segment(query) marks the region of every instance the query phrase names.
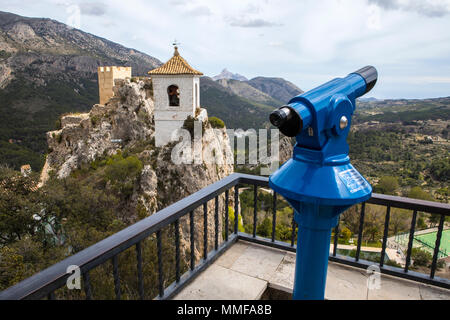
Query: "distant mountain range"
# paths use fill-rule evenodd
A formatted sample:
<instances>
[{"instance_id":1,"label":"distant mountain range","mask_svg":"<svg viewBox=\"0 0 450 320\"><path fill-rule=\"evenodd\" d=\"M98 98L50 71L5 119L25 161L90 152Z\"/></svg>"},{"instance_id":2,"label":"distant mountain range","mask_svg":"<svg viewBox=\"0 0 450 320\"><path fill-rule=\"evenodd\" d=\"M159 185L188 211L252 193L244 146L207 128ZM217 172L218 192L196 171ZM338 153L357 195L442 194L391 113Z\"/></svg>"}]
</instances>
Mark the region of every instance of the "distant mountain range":
<instances>
[{"instance_id":1,"label":"distant mountain range","mask_svg":"<svg viewBox=\"0 0 450 320\"><path fill-rule=\"evenodd\" d=\"M279 78L270 78L260 77L252 79L248 81L243 81L228 79L223 79L215 81L212 78L204 77L201 80L201 104L207 108L208 114L216 116L224 120L228 128L236 128L247 129L252 128L257 129L271 126L268 120L270 112L286 103L293 97L303 92L302 90L286 80Z\"/></svg>"},{"instance_id":2,"label":"distant mountain range","mask_svg":"<svg viewBox=\"0 0 450 320\"><path fill-rule=\"evenodd\" d=\"M229 79L234 80L244 81L248 81L249 80L245 77L237 73L234 74L226 69L225 67L220 74L213 77L211 78L214 80L220 80L224 79L229 80Z\"/></svg>"},{"instance_id":3,"label":"distant mountain range","mask_svg":"<svg viewBox=\"0 0 450 320\"><path fill-rule=\"evenodd\" d=\"M83 112L89 110L98 100L97 67L106 65L131 66L134 75L145 75L148 71L159 66L163 63L154 57L71 27L54 20L42 18L29 18L0 11L0 113L0 163L6 163L16 168L25 163L30 163L35 171L42 166L47 147L45 132L54 130L60 115L69 112ZM270 111L301 91L290 83L282 79L266 78L256 78L249 81L244 77L225 70L221 74L222 82L218 83L207 77L201 78L201 98L202 106L207 107L209 115L222 118L229 128L257 128L268 125L268 115ZM286 94L281 97L278 92ZM294 93L289 96L286 92Z\"/></svg>"},{"instance_id":4,"label":"distant mountain range","mask_svg":"<svg viewBox=\"0 0 450 320\"><path fill-rule=\"evenodd\" d=\"M89 110L94 103L98 103L97 67L103 65L132 66L134 74L143 74L147 71L161 65L161 61L136 50L127 48L102 38L71 28L64 24L50 19L28 18L0 11L0 163L6 163L17 168L27 159L34 169L38 169L43 163L43 155L47 149L45 132L54 129L56 120L64 113Z\"/></svg>"},{"instance_id":5,"label":"distant mountain range","mask_svg":"<svg viewBox=\"0 0 450 320\"><path fill-rule=\"evenodd\" d=\"M134 75L146 75L147 71L159 66L163 63L156 58L110 41L70 27L54 20L38 18L28 18L0 11L0 164L7 164L17 169L23 164L29 163L34 170L39 170L43 164L44 155L47 151L46 132L54 130L61 115L68 112L85 112L98 102L97 67L104 65L132 66ZM271 127L267 117L273 109L286 103L293 97L303 92L300 88L281 78L257 77L249 80L238 74L234 74L225 69L222 73L214 78L202 77L200 82L201 98L201 105L207 108L209 116L216 116L224 120L228 128L242 129ZM358 105L358 121L407 118L408 119L448 119L448 98L440 99L410 100L379 100L372 98L363 98ZM393 107L395 111L383 111Z\"/></svg>"}]
</instances>

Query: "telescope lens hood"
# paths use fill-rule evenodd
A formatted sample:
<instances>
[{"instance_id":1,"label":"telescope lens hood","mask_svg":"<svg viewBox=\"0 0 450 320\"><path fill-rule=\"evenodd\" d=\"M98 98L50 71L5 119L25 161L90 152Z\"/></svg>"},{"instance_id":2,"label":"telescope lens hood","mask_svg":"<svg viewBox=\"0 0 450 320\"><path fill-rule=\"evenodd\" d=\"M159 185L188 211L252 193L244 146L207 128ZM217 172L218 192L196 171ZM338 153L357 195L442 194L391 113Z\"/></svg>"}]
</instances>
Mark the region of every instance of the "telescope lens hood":
<instances>
[{"instance_id":1,"label":"telescope lens hood","mask_svg":"<svg viewBox=\"0 0 450 320\"><path fill-rule=\"evenodd\" d=\"M280 130L281 133L289 137L293 137L297 135L301 131L303 126L303 122L297 113L288 106L283 106L280 108L275 110L271 113L269 118L271 123Z\"/></svg>"},{"instance_id":2,"label":"telescope lens hood","mask_svg":"<svg viewBox=\"0 0 450 320\"><path fill-rule=\"evenodd\" d=\"M378 75L377 70L372 66L366 66L352 73L360 75L365 81L366 83L366 88L365 93L369 92L375 85L377 81Z\"/></svg>"},{"instance_id":3,"label":"telescope lens hood","mask_svg":"<svg viewBox=\"0 0 450 320\"><path fill-rule=\"evenodd\" d=\"M286 122L288 120L288 116L290 111L287 108L288 112L287 112L281 108L273 111L270 115L270 121L274 126L278 127L278 128L283 126Z\"/></svg>"}]
</instances>

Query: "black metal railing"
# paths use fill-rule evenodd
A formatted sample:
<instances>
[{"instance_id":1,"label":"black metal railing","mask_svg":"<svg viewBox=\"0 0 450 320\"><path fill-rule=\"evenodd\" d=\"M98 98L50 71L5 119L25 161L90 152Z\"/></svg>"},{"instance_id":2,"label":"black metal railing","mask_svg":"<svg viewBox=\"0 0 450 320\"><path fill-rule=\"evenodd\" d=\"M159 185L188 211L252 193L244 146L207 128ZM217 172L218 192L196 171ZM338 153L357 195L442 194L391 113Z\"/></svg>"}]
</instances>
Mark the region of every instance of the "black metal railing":
<instances>
[{"instance_id":1,"label":"black metal railing","mask_svg":"<svg viewBox=\"0 0 450 320\"><path fill-rule=\"evenodd\" d=\"M272 232L271 239L257 236L257 197L258 187L268 187L268 178L235 173L179 201L64 260L1 292L0 299L54 299L56 290L65 286L69 275L66 271L69 266L75 265L79 267L82 275L86 299L93 299L90 276L90 271L110 260L113 266L114 290L116 299L121 299L122 295L119 276L119 254L134 246L136 251L136 278L139 298L144 299L144 279L142 242L156 233L157 250L158 294L157 299L169 299L177 293L238 240L243 240L295 252L296 224L292 219L291 243L275 240L277 194L273 191ZM366 203L387 206L381 256L379 264L380 272L447 288L450 288L450 280L435 276L438 255L445 217L450 215L450 205L441 203L378 194L374 194ZM428 275L409 270L416 219L418 211L441 215L439 224L430 274ZM384 260L391 207L413 210L413 214L405 268L401 268L384 265ZM164 283L164 257L162 253L162 229L171 225L175 228L175 281L166 287ZM239 209L239 189L247 185L253 186L254 204L252 235L238 231ZM361 206L360 223L356 256L352 258L337 254L338 237L334 236L334 248L329 260L362 268L370 266L373 262L360 259L365 210L366 206L364 202ZM187 215L189 220L190 262L188 270L181 275L180 258L180 219ZM196 264L194 251L196 235L194 210L203 206L203 258ZM208 201L214 199L214 248L208 249ZM229 191L234 188L234 231L229 235ZM219 198L223 193L225 197L224 222L224 234L219 235ZM338 235L339 225L333 231Z\"/></svg>"}]
</instances>

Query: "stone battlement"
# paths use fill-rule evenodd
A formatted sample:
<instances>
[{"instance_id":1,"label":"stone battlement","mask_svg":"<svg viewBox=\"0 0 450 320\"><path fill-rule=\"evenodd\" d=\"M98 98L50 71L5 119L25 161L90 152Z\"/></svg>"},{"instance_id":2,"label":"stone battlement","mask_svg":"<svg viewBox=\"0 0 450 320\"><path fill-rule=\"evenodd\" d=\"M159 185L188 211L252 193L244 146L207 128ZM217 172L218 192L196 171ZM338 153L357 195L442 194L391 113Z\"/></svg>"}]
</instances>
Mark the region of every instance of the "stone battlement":
<instances>
[{"instance_id":1,"label":"stone battlement","mask_svg":"<svg viewBox=\"0 0 450 320\"><path fill-rule=\"evenodd\" d=\"M113 88L115 84L115 80L121 79L131 78L131 67L106 66L98 67L98 77L100 104L104 105L108 102L110 98L114 96Z\"/></svg>"},{"instance_id":2,"label":"stone battlement","mask_svg":"<svg viewBox=\"0 0 450 320\"><path fill-rule=\"evenodd\" d=\"M130 72L130 77L131 75L131 67L126 67L108 66L101 66L103 67L98 67L98 71L99 73L108 72L113 72L117 71L122 72Z\"/></svg>"}]
</instances>

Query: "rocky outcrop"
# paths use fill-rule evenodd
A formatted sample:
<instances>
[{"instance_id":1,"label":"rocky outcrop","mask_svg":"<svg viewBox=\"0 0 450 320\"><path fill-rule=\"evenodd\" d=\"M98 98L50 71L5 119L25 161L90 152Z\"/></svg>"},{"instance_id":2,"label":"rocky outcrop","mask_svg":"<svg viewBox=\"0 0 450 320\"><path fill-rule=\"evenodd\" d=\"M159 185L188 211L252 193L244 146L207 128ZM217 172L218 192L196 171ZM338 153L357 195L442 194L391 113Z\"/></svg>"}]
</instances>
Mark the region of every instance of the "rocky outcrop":
<instances>
[{"instance_id":1,"label":"rocky outcrop","mask_svg":"<svg viewBox=\"0 0 450 320\"><path fill-rule=\"evenodd\" d=\"M154 136L153 101L149 89L151 80L145 78L133 82L128 79L116 81L113 98L105 105L94 105L89 113L69 114L61 117L61 129L47 133L48 144L50 149L42 175L42 181L49 177L49 172L54 171L59 178L64 178L83 164L90 163L99 158L117 153L120 150L135 150L138 145L145 146L138 151L137 156L143 163L143 169L135 184L129 207L136 208L138 204L150 215L167 206L233 173L233 165L225 160L233 156L225 128L213 129L209 123L206 110L202 109L198 114L197 120L202 131L199 143L200 156L193 161L180 163L174 160L174 150L182 141L175 141L161 148L154 147ZM200 256L203 249L203 207L195 210L196 256ZM215 222L214 218L215 208L214 200L207 204L208 222L208 244L211 249L214 242ZM182 252L187 252L189 247L189 223L186 216L180 222ZM223 194L219 199L219 231L221 236L225 200ZM136 220L136 213L130 212L129 220ZM191 144L187 144L185 151L189 151ZM234 202L230 196L230 206Z\"/></svg>"},{"instance_id":2,"label":"rocky outcrop","mask_svg":"<svg viewBox=\"0 0 450 320\"><path fill-rule=\"evenodd\" d=\"M293 154L293 150L294 142L295 138L293 138L281 135L280 137L279 148L279 163L280 165L284 163L291 158Z\"/></svg>"},{"instance_id":3,"label":"rocky outcrop","mask_svg":"<svg viewBox=\"0 0 450 320\"><path fill-rule=\"evenodd\" d=\"M47 139L50 153L47 158L48 167L55 170L59 178L67 177L71 171L77 168L83 163L91 162L100 156L114 154L119 149L128 147L139 141L152 138L154 132L153 115L153 103L146 86L150 80L136 82L120 81L115 88L115 97L105 105L94 105L89 113L71 114L61 117L61 130L47 132Z\"/></svg>"}]
</instances>

